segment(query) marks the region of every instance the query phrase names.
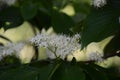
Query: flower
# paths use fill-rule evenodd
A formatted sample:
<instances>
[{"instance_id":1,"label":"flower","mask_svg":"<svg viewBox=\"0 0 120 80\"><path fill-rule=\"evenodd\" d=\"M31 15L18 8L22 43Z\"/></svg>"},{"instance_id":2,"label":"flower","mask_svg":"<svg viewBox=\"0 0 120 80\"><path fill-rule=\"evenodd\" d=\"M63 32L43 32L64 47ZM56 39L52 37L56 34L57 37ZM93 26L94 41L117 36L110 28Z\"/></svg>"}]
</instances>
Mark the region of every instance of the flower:
<instances>
[{"instance_id":1,"label":"flower","mask_svg":"<svg viewBox=\"0 0 120 80\"><path fill-rule=\"evenodd\" d=\"M118 19L119 21L120 24L120 15Z\"/></svg>"},{"instance_id":2,"label":"flower","mask_svg":"<svg viewBox=\"0 0 120 80\"><path fill-rule=\"evenodd\" d=\"M4 4L6 4L10 6L11 5L15 3L17 1L15 0L0 0L1 5Z\"/></svg>"},{"instance_id":3,"label":"flower","mask_svg":"<svg viewBox=\"0 0 120 80\"><path fill-rule=\"evenodd\" d=\"M0 46L0 60L1 60L3 56L14 55L17 57L19 56L19 52L20 52L24 45L24 43L19 43L15 44L13 43L9 43L4 46Z\"/></svg>"},{"instance_id":4,"label":"flower","mask_svg":"<svg viewBox=\"0 0 120 80\"><path fill-rule=\"evenodd\" d=\"M105 0L93 0L93 5L96 7L101 7L107 4L107 1Z\"/></svg>"},{"instance_id":5,"label":"flower","mask_svg":"<svg viewBox=\"0 0 120 80\"><path fill-rule=\"evenodd\" d=\"M94 53L90 53L88 56L88 59L91 60L99 62L103 61L103 57L102 59L103 55L103 54L96 52L92 52Z\"/></svg>"},{"instance_id":6,"label":"flower","mask_svg":"<svg viewBox=\"0 0 120 80\"><path fill-rule=\"evenodd\" d=\"M46 52L49 58L52 59L59 57L63 59L64 59L68 56L67 55L71 54L75 51L79 49L80 49L81 45L79 44L79 40L80 36L81 35L77 34L71 37L69 36L63 35L57 34L59 35L50 35L42 34L42 33L37 35L29 41L31 41L31 42L37 46L41 47L45 47L46 48Z\"/></svg>"}]
</instances>

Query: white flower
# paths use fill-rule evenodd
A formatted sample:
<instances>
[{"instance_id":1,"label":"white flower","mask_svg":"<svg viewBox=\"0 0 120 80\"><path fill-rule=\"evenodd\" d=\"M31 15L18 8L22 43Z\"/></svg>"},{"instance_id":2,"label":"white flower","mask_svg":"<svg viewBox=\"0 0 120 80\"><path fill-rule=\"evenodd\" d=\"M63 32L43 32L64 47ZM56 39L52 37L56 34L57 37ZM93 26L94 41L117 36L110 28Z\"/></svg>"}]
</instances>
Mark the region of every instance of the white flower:
<instances>
[{"instance_id":1,"label":"white flower","mask_svg":"<svg viewBox=\"0 0 120 80\"><path fill-rule=\"evenodd\" d=\"M1 5L2 3L5 4L9 5L9 6L15 3L17 1L15 0L0 0Z\"/></svg>"},{"instance_id":2,"label":"white flower","mask_svg":"<svg viewBox=\"0 0 120 80\"><path fill-rule=\"evenodd\" d=\"M94 53L90 53L88 56L89 60L91 60L99 62L103 61L103 57L102 59L103 55L103 54L96 52L92 52Z\"/></svg>"},{"instance_id":3,"label":"white flower","mask_svg":"<svg viewBox=\"0 0 120 80\"><path fill-rule=\"evenodd\" d=\"M67 55L71 54L76 50L80 49L81 45L80 47L79 40L80 37L79 34L77 34L72 37L64 35L50 35L42 34L38 34L38 35L31 39L31 42L35 44L37 46L41 47L45 47L46 49L47 54L49 58L53 59L59 57L63 59L66 59L64 58L68 56Z\"/></svg>"},{"instance_id":4,"label":"white flower","mask_svg":"<svg viewBox=\"0 0 120 80\"><path fill-rule=\"evenodd\" d=\"M118 19L118 20L120 24L120 15Z\"/></svg>"},{"instance_id":5,"label":"white flower","mask_svg":"<svg viewBox=\"0 0 120 80\"><path fill-rule=\"evenodd\" d=\"M39 34L34 37L36 38L32 38L31 41L33 43L37 46L41 46L46 47L48 46L47 42L50 37L48 35L44 34L40 34L39 36Z\"/></svg>"},{"instance_id":6,"label":"white flower","mask_svg":"<svg viewBox=\"0 0 120 80\"><path fill-rule=\"evenodd\" d=\"M20 52L24 45L24 43L19 43L15 44L13 43L9 43L4 46L0 46L0 60L1 60L3 56L11 55L15 55L17 58L19 56L19 52Z\"/></svg>"},{"instance_id":7,"label":"white flower","mask_svg":"<svg viewBox=\"0 0 120 80\"><path fill-rule=\"evenodd\" d=\"M101 7L107 4L107 1L105 0L93 0L93 5L96 7Z\"/></svg>"}]
</instances>

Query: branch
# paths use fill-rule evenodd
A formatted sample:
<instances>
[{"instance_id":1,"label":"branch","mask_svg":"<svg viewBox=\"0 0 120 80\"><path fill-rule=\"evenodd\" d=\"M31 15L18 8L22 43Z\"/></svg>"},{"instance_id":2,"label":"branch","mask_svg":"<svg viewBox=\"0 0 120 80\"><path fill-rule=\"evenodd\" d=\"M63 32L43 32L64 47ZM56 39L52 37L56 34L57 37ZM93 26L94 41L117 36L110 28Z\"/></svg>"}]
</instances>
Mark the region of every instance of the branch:
<instances>
[{"instance_id":1,"label":"branch","mask_svg":"<svg viewBox=\"0 0 120 80\"><path fill-rule=\"evenodd\" d=\"M109 58L112 57L116 56L120 57L120 52L115 52L117 53L113 53L106 55L105 55L102 57L104 60ZM79 62L88 63L93 63L97 61L93 60L89 60L87 61L81 61Z\"/></svg>"},{"instance_id":2,"label":"branch","mask_svg":"<svg viewBox=\"0 0 120 80\"><path fill-rule=\"evenodd\" d=\"M0 34L0 38L4 39L10 42L12 42L10 39L1 35Z\"/></svg>"},{"instance_id":3,"label":"branch","mask_svg":"<svg viewBox=\"0 0 120 80\"><path fill-rule=\"evenodd\" d=\"M106 59L111 57L118 56L120 57L120 52L116 52L116 53L109 54L104 56L103 59Z\"/></svg>"}]
</instances>

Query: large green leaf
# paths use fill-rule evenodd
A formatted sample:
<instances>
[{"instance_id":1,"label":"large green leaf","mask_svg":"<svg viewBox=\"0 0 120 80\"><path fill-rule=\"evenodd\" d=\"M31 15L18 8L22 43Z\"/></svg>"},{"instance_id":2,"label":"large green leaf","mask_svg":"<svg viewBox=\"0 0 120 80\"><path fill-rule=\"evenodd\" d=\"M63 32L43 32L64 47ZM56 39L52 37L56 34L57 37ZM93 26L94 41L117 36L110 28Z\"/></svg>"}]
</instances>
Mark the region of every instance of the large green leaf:
<instances>
[{"instance_id":1,"label":"large green leaf","mask_svg":"<svg viewBox=\"0 0 120 80\"><path fill-rule=\"evenodd\" d=\"M23 23L23 19L21 15L20 9L16 7L10 7L8 8L7 8L1 11L0 14L0 28L3 27L4 27L5 31L7 29L16 27Z\"/></svg>"},{"instance_id":2,"label":"large green leaf","mask_svg":"<svg viewBox=\"0 0 120 80\"><path fill-rule=\"evenodd\" d=\"M63 9L66 5L70 3L70 0L54 0L53 3L54 7L56 7L56 9L61 10L59 9Z\"/></svg>"},{"instance_id":3,"label":"large green leaf","mask_svg":"<svg viewBox=\"0 0 120 80\"><path fill-rule=\"evenodd\" d=\"M29 64L26 64L21 66L17 66L13 67L15 66L12 67L7 65L9 67L7 68L4 69L4 67L1 68L0 66L0 79L7 80L51 80L51 76L52 77L54 73L57 69L59 66L59 61L57 62L55 61L57 60L53 61L51 64L50 61L41 61L33 62Z\"/></svg>"},{"instance_id":4,"label":"large green leaf","mask_svg":"<svg viewBox=\"0 0 120 80\"><path fill-rule=\"evenodd\" d=\"M38 77L39 79L37 80L51 80L51 78L54 74L54 73L57 69L57 67L58 69L61 61L57 60L59 61L54 60L56 61L41 61L35 62L29 65L32 67L37 68L38 68L38 73L39 73Z\"/></svg>"},{"instance_id":5,"label":"large green leaf","mask_svg":"<svg viewBox=\"0 0 120 80\"><path fill-rule=\"evenodd\" d=\"M17 67L19 68L9 70L4 72L0 75L0 79L5 80L38 80L36 79L38 74L37 69L32 68L28 67Z\"/></svg>"},{"instance_id":6,"label":"large green leaf","mask_svg":"<svg viewBox=\"0 0 120 80\"><path fill-rule=\"evenodd\" d=\"M97 65L93 64L86 64L81 66L83 66L82 69L83 67L85 74L86 72L86 80L108 80L108 78L106 74L105 73L105 69Z\"/></svg>"},{"instance_id":7,"label":"large green leaf","mask_svg":"<svg viewBox=\"0 0 120 80\"><path fill-rule=\"evenodd\" d=\"M32 19L30 21L33 25L37 25L36 26L40 31L44 26L45 29L49 29L47 28L51 27L51 17L48 13L47 15L47 12L44 12L49 10L47 10L43 11L45 10L41 10L39 9L36 16ZM42 9L43 9L43 8L42 7Z\"/></svg>"},{"instance_id":8,"label":"large green leaf","mask_svg":"<svg viewBox=\"0 0 120 80\"><path fill-rule=\"evenodd\" d=\"M107 3L108 5L115 9L119 10L120 12L120 0L108 0Z\"/></svg>"},{"instance_id":9,"label":"large green leaf","mask_svg":"<svg viewBox=\"0 0 120 80\"><path fill-rule=\"evenodd\" d=\"M82 44L83 46L87 46L90 42L97 42L107 37L116 33L118 29L119 30L120 29L120 25L118 20L119 16L116 11L117 10L115 10L112 8L108 6L106 6L102 8L92 8L90 15L88 15L88 16L83 26L84 26L82 33L82 37L81 38Z\"/></svg>"},{"instance_id":10,"label":"large green leaf","mask_svg":"<svg viewBox=\"0 0 120 80\"><path fill-rule=\"evenodd\" d=\"M17 66L18 65L19 67L20 63L20 58L19 60L16 56L12 55L7 55L9 56L3 56L3 57L0 62L0 66L2 67L7 66L13 66L13 65Z\"/></svg>"},{"instance_id":11,"label":"large green leaf","mask_svg":"<svg viewBox=\"0 0 120 80\"><path fill-rule=\"evenodd\" d=\"M79 1L75 0L77 1L73 1L73 5L76 12L78 13L78 12L85 15L89 13L90 9L90 4L87 3L89 2L84 2L84 0L82 2L81 0Z\"/></svg>"},{"instance_id":12,"label":"large green leaf","mask_svg":"<svg viewBox=\"0 0 120 80\"><path fill-rule=\"evenodd\" d=\"M61 64L59 68L57 69L52 78L52 80L85 80L85 75L83 71L80 67L80 66L77 65L64 62L65 63Z\"/></svg>"},{"instance_id":13,"label":"large green leaf","mask_svg":"<svg viewBox=\"0 0 120 80\"><path fill-rule=\"evenodd\" d=\"M49 10L50 10L54 7L53 6L52 0L36 0L37 3L38 3L40 8L43 7ZM35 0L34 0L34 1L35 1Z\"/></svg>"},{"instance_id":14,"label":"large green leaf","mask_svg":"<svg viewBox=\"0 0 120 80\"><path fill-rule=\"evenodd\" d=\"M106 74L108 75L109 79L110 80L120 80L120 75L118 74L120 74L117 68L115 67L110 67L109 69L108 67Z\"/></svg>"},{"instance_id":15,"label":"large green leaf","mask_svg":"<svg viewBox=\"0 0 120 80\"><path fill-rule=\"evenodd\" d=\"M53 10L55 11L52 11L52 25L54 30L59 33L67 33L65 34L71 33L70 28L74 26L74 22L71 17L63 13L61 13L57 11Z\"/></svg>"},{"instance_id":16,"label":"large green leaf","mask_svg":"<svg viewBox=\"0 0 120 80\"><path fill-rule=\"evenodd\" d=\"M104 50L105 54L105 55L112 54L113 54L120 50L120 45L118 44L120 40L120 30L116 35L107 45Z\"/></svg>"},{"instance_id":17,"label":"large green leaf","mask_svg":"<svg viewBox=\"0 0 120 80\"><path fill-rule=\"evenodd\" d=\"M23 5L22 3L21 10L22 15L25 20L28 20L32 18L36 15L37 11L38 7L37 9L37 4L36 3L32 3L32 1L26 1L26 3L25 1Z\"/></svg>"}]
</instances>

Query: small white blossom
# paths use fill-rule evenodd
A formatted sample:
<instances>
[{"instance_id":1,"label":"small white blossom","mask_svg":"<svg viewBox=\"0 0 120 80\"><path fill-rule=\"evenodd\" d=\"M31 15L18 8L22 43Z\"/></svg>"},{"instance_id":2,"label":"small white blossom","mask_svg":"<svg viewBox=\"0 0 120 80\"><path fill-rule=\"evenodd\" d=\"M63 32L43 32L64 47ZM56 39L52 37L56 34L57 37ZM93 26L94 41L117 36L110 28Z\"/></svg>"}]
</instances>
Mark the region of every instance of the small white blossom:
<instances>
[{"instance_id":1,"label":"small white blossom","mask_svg":"<svg viewBox=\"0 0 120 80\"><path fill-rule=\"evenodd\" d=\"M24 43L19 43L15 44L13 43L9 43L4 46L0 46L0 60L1 60L3 56L12 55L14 54L17 58L19 56L19 52L20 52L24 45Z\"/></svg>"},{"instance_id":2,"label":"small white blossom","mask_svg":"<svg viewBox=\"0 0 120 80\"><path fill-rule=\"evenodd\" d=\"M72 37L64 35L50 35L42 34L38 34L38 35L31 39L32 44L33 43L37 46L41 47L45 47L46 48L46 52L49 58L53 59L59 57L63 59L66 57L67 57L67 55L71 54L75 51L79 49L80 49L81 45L80 47L79 40L80 37L79 34L77 34Z\"/></svg>"},{"instance_id":3,"label":"small white blossom","mask_svg":"<svg viewBox=\"0 0 120 80\"><path fill-rule=\"evenodd\" d=\"M93 5L96 7L101 7L107 4L107 1L105 0L93 0Z\"/></svg>"},{"instance_id":4,"label":"small white blossom","mask_svg":"<svg viewBox=\"0 0 120 80\"><path fill-rule=\"evenodd\" d=\"M92 52L94 53L90 53L88 56L89 60L91 60L99 62L103 61L103 57L102 59L103 55L103 54L96 52Z\"/></svg>"}]
</instances>

